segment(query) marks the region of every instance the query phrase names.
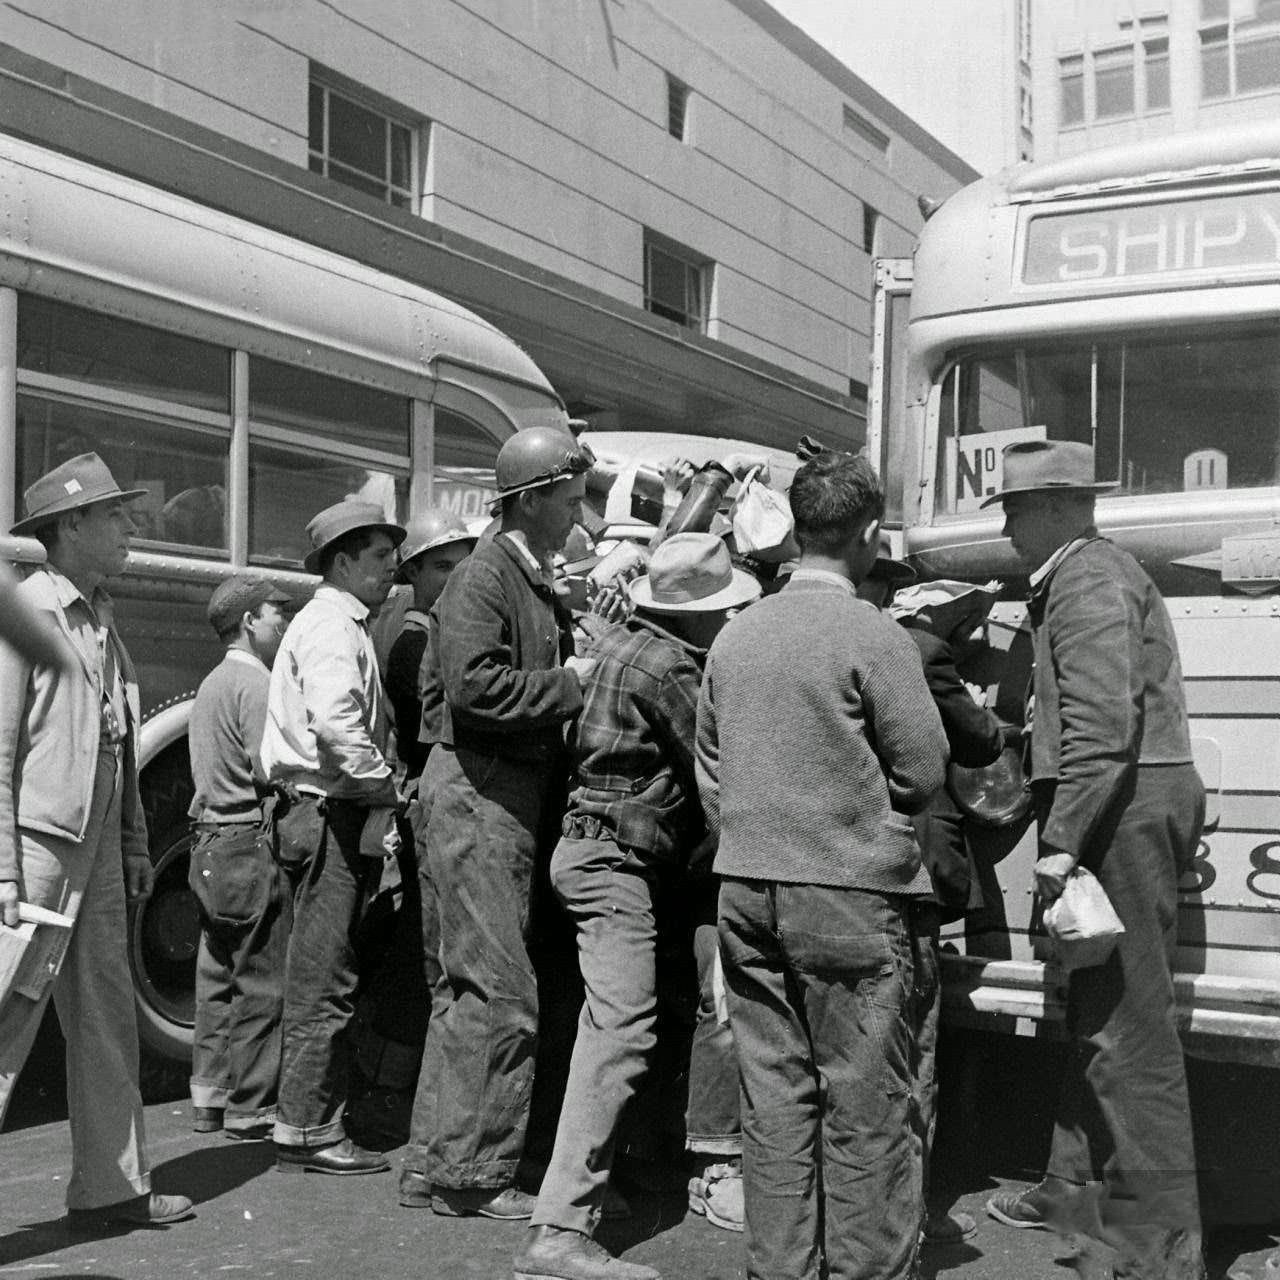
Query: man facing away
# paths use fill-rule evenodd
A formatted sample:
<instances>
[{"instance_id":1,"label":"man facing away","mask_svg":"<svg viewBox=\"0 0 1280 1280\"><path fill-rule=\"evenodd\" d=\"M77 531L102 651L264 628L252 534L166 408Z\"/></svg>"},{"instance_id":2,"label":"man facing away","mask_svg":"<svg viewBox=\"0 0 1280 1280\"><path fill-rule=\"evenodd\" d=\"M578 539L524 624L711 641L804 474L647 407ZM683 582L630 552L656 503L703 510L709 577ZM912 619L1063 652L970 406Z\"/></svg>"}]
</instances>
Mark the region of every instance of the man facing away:
<instances>
[{"instance_id":1,"label":"man facing away","mask_svg":"<svg viewBox=\"0 0 1280 1280\"><path fill-rule=\"evenodd\" d=\"M1009 446L1004 452L1004 488L983 504L1003 503L1006 535L1031 576L1029 609L1035 661L1030 780L1040 836L1034 888L1046 905L1059 897L1077 865L1094 872L1126 929L1106 963L1069 974L1067 1023L1074 1044L1060 1097L1047 1175L1034 1189L993 1196L987 1207L994 1216L1015 1226L1057 1225L1099 1236L1116 1251L1115 1275L1130 1280L1198 1280L1205 1275L1185 1067L1174 1019L1173 963L1176 943L1177 881L1194 856L1204 818L1204 790L1192 761L1178 649L1167 610L1154 584L1132 556L1098 534L1094 524L1095 495L1113 486L1095 481L1093 449L1076 442L1046 441Z\"/></svg>"},{"instance_id":2,"label":"man facing away","mask_svg":"<svg viewBox=\"0 0 1280 1280\"><path fill-rule=\"evenodd\" d=\"M719 928L729 1012L741 1078L747 1275L754 1280L906 1280L914 1273L921 1214L920 1157L913 1138L908 1010L913 977L910 904L930 890L908 815L921 808L944 781L946 742L914 645L902 629L854 593L876 558L884 491L866 458L824 453L798 469L789 494L802 556L788 585L731 621L711 647L699 702L696 763L707 825L720 836L714 867L721 877Z\"/></svg>"},{"instance_id":3,"label":"man facing away","mask_svg":"<svg viewBox=\"0 0 1280 1280\"><path fill-rule=\"evenodd\" d=\"M125 504L147 490L122 491L98 455L76 455L35 482L25 493L26 516L10 532L35 535L45 546L48 562L16 588L21 599L55 627L67 649L61 665L34 661L0 642L0 913L6 926L18 925L20 902L53 910L74 920L60 969L36 999L12 991L0 1009L0 1120L52 992L66 1042L68 1105L74 1158L67 1196L69 1222L77 1228L168 1223L192 1215L188 1197L152 1193L138 1078L139 1064L133 988L127 954L126 903L144 900L153 883L137 775L139 704L135 670L112 622L112 603L101 584L124 570L134 526Z\"/></svg>"},{"instance_id":4,"label":"man facing away","mask_svg":"<svg viewBox=\"0 0 1280 1280\"><path fill-rule=\"evenodd\" d=\"M551 865L552 886L576 922L579 960L585 993L554 1150L533 1214L531 1236L515 1262L515 1280L657 1280L657 1271L613 1258L591 1238L600 1218L620 1116L643 1076L656 1043L658 926L668 895L678 889L690 855L705 833L694 773L693 752L698 692L706 648L734 610L759 596L759 583L733 566L724 540L711 534L675 534L656 548L646 576L629 585L636 615L604 632L590 652L598 663L583 689L583 710L571 735L575 783Z\"/></svg>"},{"instance_id":5,"label":"man facing away","mask_svg":"<svg viewBox=\"0 0 1280 1280\"><path fill-rule=\"evenodd\" d=\"M188 734L195 792L190 811L197 835L190 861L189 882L200 908L201 931L196 970L196 1006L191 1087L196 1132L224 1131L232 1139L269 1138L275 1119L281 1048L280 1030L286 950L292 911L288 884L263 834L263 794L259 754L266 718L270 673L286 624L280 605L290 598L265 578L239 575L222 582L212 594L206 613L225 648L223 659L202 682L192 706Z\"/></svg>"},{"instance_id":6,"label":"man facing away","mask_svg":"<svg viewBox=\"0 0 1280 1280\"><path fill-rule=\"evenodd\" d=\"M529 1218L534 1199L513 1185L527 1130L537 1040L538 992L528 946L535 865L554 842L566 760L563 726L582 708L581 682L593 664L572 656L570 619L553 592L552 554L563 545L579 513L589 461L566 431L531 427L505 441L494 467L502 506L500 532L485 540L450 578L439 602L439 670L445 695L440 743L430 754L423 780L433 799L426 840L430 878L437 894L443 983L437 984L400 1186L400 1204L444 1214L511 1219Z\"/></svg>"},{"instance_id":7,"label":"man facing away","mask_svg":"<svg viewBox=\"0 0 1280 1280\"><path fill-rule=\"evenodd\" d=\"M261 756L264 775L289 793L276 809L279 856L289 865L294 882L294 915L286 965L281 1074L274 1136L280 1170L359 1175L388 1169L386 1159L351 1142L343 1123L351 1058L348 1037L359 973L353 935L367 895L381 875L384 853L394 852L395 817L399 801L387 755L388 719L368 620L390 592L397 568L395 551L406 531L387 522L378 505L347 499L320 512L307 527L312 546L303 565L324 580L287 629L272 671Z\"/></svg>"}]
</instances>

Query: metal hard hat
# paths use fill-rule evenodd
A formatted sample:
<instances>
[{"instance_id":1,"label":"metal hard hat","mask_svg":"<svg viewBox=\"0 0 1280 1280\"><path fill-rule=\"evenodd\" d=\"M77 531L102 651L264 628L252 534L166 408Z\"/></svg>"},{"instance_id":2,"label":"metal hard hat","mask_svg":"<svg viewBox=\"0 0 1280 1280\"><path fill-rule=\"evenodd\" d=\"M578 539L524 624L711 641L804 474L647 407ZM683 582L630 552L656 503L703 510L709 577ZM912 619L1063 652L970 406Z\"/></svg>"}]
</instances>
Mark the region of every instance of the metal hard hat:
<instances>
[{"instance_id":1,"label":"metal hard hat","mask_svg":"<svg viewBox=\"0 0 1280 1280\"><path fill-rule=\"evenodd\" d=\"M495 470L498 493L502 498L527 490L548 485L565 478L587 473L594 460L590 452L583 449L568 431L551 427L533 427L517 432L503 444L496 459Z\"/></svg>"},{"instance_id":2,"label":"metal hard hat","mask_svg":"<svg viewBox=\"0 0 1280 1280\"><path fill-rule=\"evenodd\" d=\"M460 517L448 510L437 508L429 511L420 519L409 523L406 539L401 549L400 562L402 566L418 556L442 546L465 541L473 547L476 540Z\"/></svg>"}]
</instances>

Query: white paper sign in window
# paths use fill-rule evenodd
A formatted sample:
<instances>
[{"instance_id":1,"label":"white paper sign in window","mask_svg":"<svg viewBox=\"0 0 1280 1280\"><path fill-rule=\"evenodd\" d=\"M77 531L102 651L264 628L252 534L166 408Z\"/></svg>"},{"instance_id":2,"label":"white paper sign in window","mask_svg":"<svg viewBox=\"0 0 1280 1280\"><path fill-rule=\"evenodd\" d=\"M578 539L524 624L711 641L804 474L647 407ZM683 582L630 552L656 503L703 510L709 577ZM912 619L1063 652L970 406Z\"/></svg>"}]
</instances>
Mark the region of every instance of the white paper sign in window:
<instances>
[{"instance_id":1,"label":"white paper sign in window","mask_svg":"<svg viewBox=\"0 0 1280 1280\"><path fill-rule=\"evenodd\" d=\"M954 511L958 513L977 512L984 500L1000 491L1003 483L1003 449L1011 444L1046 440L1047 428L1042 424L949 438L945 441L946 455L945 483L948 491L954 498Z\"/></svg>"}]
</instances>

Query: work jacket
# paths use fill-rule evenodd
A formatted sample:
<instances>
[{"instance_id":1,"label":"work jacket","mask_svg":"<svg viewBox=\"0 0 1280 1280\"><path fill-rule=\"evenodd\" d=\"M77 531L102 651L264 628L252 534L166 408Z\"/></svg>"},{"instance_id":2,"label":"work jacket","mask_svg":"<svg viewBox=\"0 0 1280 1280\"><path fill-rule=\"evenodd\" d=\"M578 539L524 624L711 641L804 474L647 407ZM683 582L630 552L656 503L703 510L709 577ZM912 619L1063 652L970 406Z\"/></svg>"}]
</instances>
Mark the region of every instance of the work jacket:
<instances>
[{"instance_id":1,"label":"work jacket","mask_svg":"<svg viewBox=\"0 0 1280 1280\"><path fill-rule=\"evenodd\" d=\"M1094 534L1071 545L1050 572L1034 587L1029 603L1035 661L1030 781L1034 784L1055 783L1051 807L1041 833L1041 853L1065 852L1079 858L1138 766L1184 764L1192 761L1178 650L1168 612L1154 584L1132 555Z\"/></svg>"}]
</instances>

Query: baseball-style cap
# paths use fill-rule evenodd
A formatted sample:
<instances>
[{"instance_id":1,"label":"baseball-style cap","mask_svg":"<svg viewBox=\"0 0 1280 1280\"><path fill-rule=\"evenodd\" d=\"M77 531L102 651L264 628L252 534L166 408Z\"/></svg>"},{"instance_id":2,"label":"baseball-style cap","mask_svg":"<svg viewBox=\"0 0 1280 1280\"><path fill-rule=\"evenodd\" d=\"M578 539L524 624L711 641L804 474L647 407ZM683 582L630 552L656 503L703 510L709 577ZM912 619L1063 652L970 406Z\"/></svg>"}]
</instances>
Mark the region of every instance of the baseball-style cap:
<instances>
[{"instance_id":1,"label":"baseball-style cap","mask_svg":"<svg viewBox=\"0 0 1280 1280\"><path fill-rule=\"evenodd\" d=\"M216 587L207 605L207 617L219 637L238 625L245 613L253 611L266 602L284 603L292 598L279 589L270 579L254 575L238 575L225 580Z\"/></svg>"}]
</instances>

